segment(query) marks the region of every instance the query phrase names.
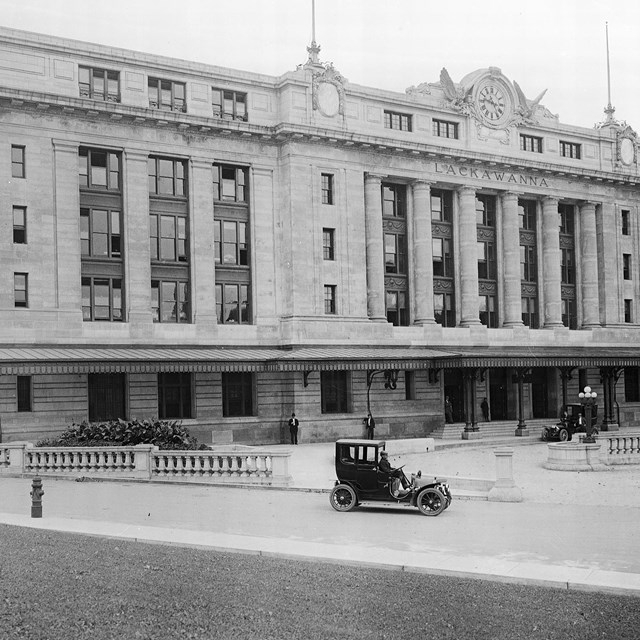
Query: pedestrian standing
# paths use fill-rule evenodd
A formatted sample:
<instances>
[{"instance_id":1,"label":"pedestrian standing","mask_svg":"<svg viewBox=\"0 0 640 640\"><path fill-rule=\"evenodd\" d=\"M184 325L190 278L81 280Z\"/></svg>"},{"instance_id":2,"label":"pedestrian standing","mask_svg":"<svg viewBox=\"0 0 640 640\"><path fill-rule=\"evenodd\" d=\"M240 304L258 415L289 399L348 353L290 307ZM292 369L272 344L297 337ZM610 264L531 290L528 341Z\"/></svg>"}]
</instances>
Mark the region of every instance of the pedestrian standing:
<instances>
[{"instance_id":1,"label":"pedestrian standing","mask_svg":"<svg viewBox=\"0 0 640 640\"><path fill-rule=\"evenodd\" d=\"M447 396L445 400L445 419L446 423L453 423L453 407L449 397Z\"/></svg>"},{"instance_id":2,"label":"pedestrian standing","mask_svg":"<svg viewBox=\"0 0 640 640\"><path fill-rule=\"evenodd\" d=\"M291 444L297 445L298 443L299 420L296 418L296 414L292 413L290 418L288 422L290 433L291 440Z\"/></svg>"},{"instance_id":3,"label":"pedestrian standing","mask_svg":"<svg viewBox=\"0 0 640 640\"><path fill-rule=\"evenodd\" d=\"M367 434L367 439L373 440L374 438L375 421L370 412L369 412L364 420L366 428Z\"/></svg>"},{"instance_id":4,"label":"pedestrian standing","mask_svg":"<svg viewBox=\"0 0 640 640\"><path fill-rule=\"evenodd\" d=\"M484 397L481 406L482 413L485 421L489 421L490 420L489 415L489 405L486 397Z\"/></svg>"}]
</instances>

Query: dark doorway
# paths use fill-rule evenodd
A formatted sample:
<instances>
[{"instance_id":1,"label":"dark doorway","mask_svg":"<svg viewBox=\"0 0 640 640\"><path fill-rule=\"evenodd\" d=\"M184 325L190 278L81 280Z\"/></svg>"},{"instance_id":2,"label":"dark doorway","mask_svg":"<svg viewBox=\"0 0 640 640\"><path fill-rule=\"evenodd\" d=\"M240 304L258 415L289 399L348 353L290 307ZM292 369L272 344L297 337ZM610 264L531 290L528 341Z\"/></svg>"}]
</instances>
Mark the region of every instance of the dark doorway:
<instances>
[{"instance_id":1,"label":"dark doorway","mask_svg":"<svg viewBox=\"0 0 640 640\"><path fill-rule=\"evenodd\" d=\"M505 420L509 418L508 413L508 386L511 382L506 369L491 369L489 373L490 385L489 394L489 398L491 417L493 421Z\"/></svg>"},{"instance_id":2,"label":"dark doorway","mask_svg":"<svg viewBox=\"0 0 640 640\"><path fill-rule=\"evenodd\" d=\"M462 371L458 369L454 370L449 370L444 372L444 392L445 398L449 397L453 407L453 422L464 422L464 392ZM444 416L444 407L443 414Z\"/></svg>"},{"instance_id":3,"label":"dark doorway","mask_svg":"<svg viewBox=\"0 0 640 640\"><path fill-rule=\"evenodd\" d=\"M537 419L550 417L548 409L548 393L547 370L542 368L533 369L531 380L532 381L531 388L532 418Z\"/></svg>"},{"instance_id":4,"label":"dark doorway","mask_svg":"<svg viewBox=\"0 0 640 640\"><path fill-rule=\"evenodd\" d=\"M95 422L122 419L126 419L125 396L125 374L113 373L115 374L88 374L89 422Z\"/></svg>"}]
</instances>

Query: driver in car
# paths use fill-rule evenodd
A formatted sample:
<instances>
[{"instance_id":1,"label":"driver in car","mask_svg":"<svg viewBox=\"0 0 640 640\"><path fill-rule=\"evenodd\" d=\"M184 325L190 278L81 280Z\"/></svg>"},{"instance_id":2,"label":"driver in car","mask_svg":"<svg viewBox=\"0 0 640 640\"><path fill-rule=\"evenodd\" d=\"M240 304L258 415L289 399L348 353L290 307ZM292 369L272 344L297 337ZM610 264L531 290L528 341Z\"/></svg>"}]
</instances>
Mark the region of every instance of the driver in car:
<instances>
[{"instance_id":1,"label":"driver in car","mask_svg":"<svg viewBox=\"0 0 640 640\"><path fill-rule=\"evenodd\" d=\"M388 473L390 477L394 477L399 478L402 484L403 489L407 490L410 486L405 475L402 471L402 469L392 467L388 459L388 453L384 450L380 452L380 460L378 466L379 470L384 473Z\"/></svg>"}]
</instances>

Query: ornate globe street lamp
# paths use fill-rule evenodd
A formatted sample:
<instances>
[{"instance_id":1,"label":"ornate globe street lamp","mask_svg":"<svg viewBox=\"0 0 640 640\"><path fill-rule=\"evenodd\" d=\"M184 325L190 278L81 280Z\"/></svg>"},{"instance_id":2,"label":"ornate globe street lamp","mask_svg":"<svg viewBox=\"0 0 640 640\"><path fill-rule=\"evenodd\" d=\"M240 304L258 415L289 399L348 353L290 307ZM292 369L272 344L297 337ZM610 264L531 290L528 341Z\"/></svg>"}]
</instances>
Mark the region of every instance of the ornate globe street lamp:
<instances>
[{"instance_id":1,"label":"ornate globe street lamp","mask_svg":"<svg viewBox=\"0 0 640 640\"><path fill-rule=\"evenodd\" d=\"M586 436L583 441L585 443L595 443L595 439L593 434L594 430L592 423L592 407L596 404L597 393L591 390L591 387L585 386L584 391L579 393L578 396L583 406L586 422Z\"/></svg>"}]
</instances>

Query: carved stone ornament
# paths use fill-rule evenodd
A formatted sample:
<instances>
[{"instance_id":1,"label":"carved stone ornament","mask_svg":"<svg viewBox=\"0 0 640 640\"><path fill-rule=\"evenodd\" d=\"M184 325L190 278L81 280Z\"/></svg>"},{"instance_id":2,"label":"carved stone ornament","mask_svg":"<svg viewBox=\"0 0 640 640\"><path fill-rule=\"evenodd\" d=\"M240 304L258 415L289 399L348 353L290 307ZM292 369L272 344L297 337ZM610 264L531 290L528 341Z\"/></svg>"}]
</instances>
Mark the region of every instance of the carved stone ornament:
<instances>
[{"instance_id":1,"label":"carved stone ornament","mask_svg":"<svg viewBox=\"0 0 640 640\"><path fill-rule=\"evenodd\" d=\"M345 80L341 74L334 68L332 63L325 63L323 71L313 73L312 85L313 109L320 111L325 117L333 117L339 114L344 116L345 110L345 95L344 86Z\"/></svg>"},{"instance_id":2,"label":"carved stone ornament","mask_svg":"<svg viewBox=\"0 0 640 640\"><path fill-rule=\"evenodd\" d=\"M616 163L621 166L628 167L635 165L637 161L637 135L631 127L623 124L623 128L619 129L616 135Z\"/></svg>"}]
</instances>

